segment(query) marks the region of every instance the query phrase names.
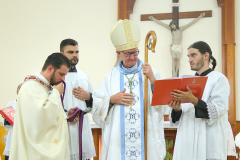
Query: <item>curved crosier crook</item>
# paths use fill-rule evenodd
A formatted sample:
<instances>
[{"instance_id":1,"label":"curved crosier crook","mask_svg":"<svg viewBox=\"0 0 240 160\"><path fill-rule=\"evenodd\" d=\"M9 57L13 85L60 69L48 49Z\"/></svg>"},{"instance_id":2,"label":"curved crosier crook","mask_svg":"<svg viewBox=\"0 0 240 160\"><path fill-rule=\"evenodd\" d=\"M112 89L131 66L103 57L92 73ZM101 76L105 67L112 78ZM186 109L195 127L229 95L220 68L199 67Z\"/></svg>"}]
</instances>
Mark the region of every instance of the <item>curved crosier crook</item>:
<instances>
[{"instance_id":1,"label":"curved crosier crook","mask_svg":"<svg viewBox=\"0 0 240 160\"><path fill-rule=\"evenodd\" d=\"M147 126L148 122L147 124L148 108L148 79L146 75L145 74L144 89L144 129L145 145L145 160L147 160ZM157 39L156 34L154 31L149 31L145 39L145 63L148 63L148 50L152 50L150 51L155 52L155 47ZM150 38L151 36L153 37L152 39Z\"/></svg>"},{"instance_id":2,"label":"curved crosier crook","mask_svg":"<svg viewBox=\"0 0 240 160\"><path fill-rule=\"evenodd\" d=\"M149 31L145 39L145 63L149 62L147 61L146 60L146 56L148 60L148 50L152 50L150 51L155 52L155 48L157 39L156 33L153 31ZM152 42L150 41L149 40L151 36L153 37Z\"/></svg>"}]
</instances>

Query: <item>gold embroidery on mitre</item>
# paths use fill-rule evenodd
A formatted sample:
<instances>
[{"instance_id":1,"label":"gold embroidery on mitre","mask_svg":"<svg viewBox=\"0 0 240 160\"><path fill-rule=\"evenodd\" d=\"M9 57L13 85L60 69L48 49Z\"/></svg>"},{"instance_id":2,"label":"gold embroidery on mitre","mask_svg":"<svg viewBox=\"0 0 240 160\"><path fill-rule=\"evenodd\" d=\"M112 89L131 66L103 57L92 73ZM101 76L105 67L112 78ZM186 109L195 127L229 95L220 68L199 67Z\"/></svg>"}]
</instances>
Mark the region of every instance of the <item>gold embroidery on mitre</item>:
<instances>
[{"instance_id":1,"label":"gold embroidery on mitre","mask_svg":"<svg viewBox=\"0 0 240 160\"><path fill-rule=\"evenodd\" d=\"M196 82L195 78L192 83L196 83Z\"/></svg>"},{"instance_id":2,"label":"gold embroidery on mitre","mask_svg":"<svg viewBox=\"0 0 240 160\"><path fill-rule=\"evenodd\" d=\"M133 38L130 24L129 20L125 19L124 21L123 19L123 24L124 28L127 41L127 43L122 45L115 46L118 51L122 51L131 49L136 48L138 47L139 43L139 41L134 42Z\"/></svg>"},{"instance_id":3,"label":"gold embroidery on mitre","mask_svg":"<svg viewBox=\"0 0 240 160\"><path fill-rule=\"evenodd\" d=\"M135 41L137 42L133 42L132 46L131 44L132 47L130 47L130 45L129 44L125 44L117 46L114 47L119 51L123 51L135 48L138 48L139 44L139 41Z\"/></svg>"},{"instance_id":4,"label":"gold embroidery on mitre","mask_svg":"<svg viewBox=\"0 0 240 160\"><path fill-rule=\"evenodd\" d=\"M52 142L55 144L58 144L59 142L60 141L56 139Z\"/></svg>"}]
</instances>

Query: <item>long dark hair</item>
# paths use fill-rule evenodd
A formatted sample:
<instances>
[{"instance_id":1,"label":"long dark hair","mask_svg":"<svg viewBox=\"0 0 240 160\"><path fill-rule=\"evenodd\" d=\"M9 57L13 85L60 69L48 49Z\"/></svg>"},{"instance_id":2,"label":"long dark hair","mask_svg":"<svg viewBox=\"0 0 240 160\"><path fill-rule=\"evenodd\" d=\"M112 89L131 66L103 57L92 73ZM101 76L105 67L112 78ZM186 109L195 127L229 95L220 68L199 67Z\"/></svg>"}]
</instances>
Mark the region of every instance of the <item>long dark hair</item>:
<instances>
[{"instance_id":1,"label":"long dark hair","mask_svg":"<svg viewBox=\"0 0 240 160\"><path fill-rule=\"evenodd\" d=\"M212 65L212 67L213 65L212 70L214 70L217 64L216 59L212 56L212 52L210 47L206 42L202 41L197 41L199 42L196 42L189 46L188 49L193 48L198 49L201 54L205 54L207 51L209 54L209 61Z\"/></svg>"}]
</instances>

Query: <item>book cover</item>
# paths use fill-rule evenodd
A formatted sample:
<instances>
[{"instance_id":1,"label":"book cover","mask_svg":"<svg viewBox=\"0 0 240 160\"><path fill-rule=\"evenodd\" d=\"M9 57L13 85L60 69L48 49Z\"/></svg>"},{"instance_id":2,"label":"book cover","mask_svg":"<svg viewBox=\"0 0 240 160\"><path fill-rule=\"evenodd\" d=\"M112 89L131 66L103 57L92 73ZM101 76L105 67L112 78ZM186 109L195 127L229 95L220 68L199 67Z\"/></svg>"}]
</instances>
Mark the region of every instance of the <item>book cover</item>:
<instances>
[{"instance_id":1,"label":"book cover","mask_svg":"<svg viewBox=\"0 0 240 160\"><path fill-rule=\"evenodd\" d=\"M208 77L204 76L193 76L195 77L178 78L170 79L156 80L154 84L153 94L152 101L152 106L161 105L167 105L172 101L174 100L170 95L175 89L183 91L187 91L187 85L192 91L193 95L200 99L202 98L203 93L207 80ZM182 103L186 103L188 102L182 101Z\"/></svg>"},{"instance_id":2,"label":"book cover","mask_svg":"<svg viewBox=\"0 0 240 160\"><path fill-rule=\"evenodd\" d=\"M15 109L11 106L10 106L8 107L7 107L3 109L0 110L0 114L13 126L14 122Z\"/></svg>"}]
</instances>

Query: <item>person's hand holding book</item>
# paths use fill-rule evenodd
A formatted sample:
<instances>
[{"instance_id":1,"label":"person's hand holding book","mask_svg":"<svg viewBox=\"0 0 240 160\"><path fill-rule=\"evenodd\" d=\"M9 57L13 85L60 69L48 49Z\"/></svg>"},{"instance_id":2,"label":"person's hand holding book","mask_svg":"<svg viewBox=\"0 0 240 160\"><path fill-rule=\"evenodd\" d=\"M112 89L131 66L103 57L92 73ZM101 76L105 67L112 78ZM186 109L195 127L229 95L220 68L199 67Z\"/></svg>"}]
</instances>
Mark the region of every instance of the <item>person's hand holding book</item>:
<instances>
[{"instance_id":1,"label":"person's hand holding book","mask_svg":"<svg viewBox=\"0 0 240 160\"><path fill-rule=\"evenodd\" d=\"M198 98L193 95L191 90L187 85L187 90L186 92L178 90L175 89L174 92L171 92L171 98L172 96L174 100L179 101L186 101L191 103L195 105L196 106L197 106L198 100Z\"/></svg>"}]
</instances>

